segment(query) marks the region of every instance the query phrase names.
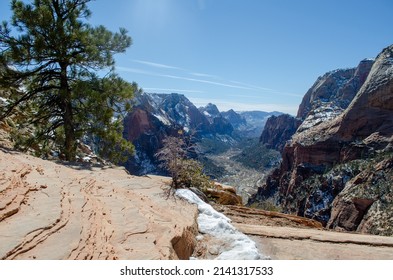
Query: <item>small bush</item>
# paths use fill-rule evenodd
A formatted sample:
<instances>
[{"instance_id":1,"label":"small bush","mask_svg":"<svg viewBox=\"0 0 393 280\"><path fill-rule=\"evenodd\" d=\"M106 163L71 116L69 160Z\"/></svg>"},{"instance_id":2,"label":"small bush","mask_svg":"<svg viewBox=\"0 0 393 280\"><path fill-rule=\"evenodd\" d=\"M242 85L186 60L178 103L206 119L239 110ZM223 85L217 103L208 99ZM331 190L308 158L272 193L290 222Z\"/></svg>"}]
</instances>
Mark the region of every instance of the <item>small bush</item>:
<instances>
[{"instance_id":1,"label":"small bush","mask_svg":"<svg viewBox=\"0 0 393 280\"><path fill-rule=\"evenodd\" d=\"M195 160L191 159L182 159L177 173L175 185L178 187L187 188L194 187L204 192L209 188L215 187L213 183L208 176L203 173L203 167L200 163Z\"/></svg>"},{"instance_id":2,"label":"small bush","mask_svg":"<svg viewBox=\"0 0 393 280\"><path fill-rule=\"evenodd\" d=\"M256 202L250 205L251 208L255 208L264 210L268 211L277 212L283 212L283 209L279 206L274 203L273 199L266 199L268 200L259 201L261 202Z\"/></svg>"},{"instance_id":3,"label":"small bush","mask_svg":"<svg viewBox=\"0 0 393 280\"><path fill-rule=\"evenodd\" d=\"M214 186L214 183L203 172L203 166L198 161L191 159L187 159L187 150L191 149L186 144L183 138L169 136L163 142L163 148L156 153L156 156L161 162L160 166L168 171L172 179L171 188L174 189L195 187L203 192L208 188Z\"/></svg>"}]
</instances>

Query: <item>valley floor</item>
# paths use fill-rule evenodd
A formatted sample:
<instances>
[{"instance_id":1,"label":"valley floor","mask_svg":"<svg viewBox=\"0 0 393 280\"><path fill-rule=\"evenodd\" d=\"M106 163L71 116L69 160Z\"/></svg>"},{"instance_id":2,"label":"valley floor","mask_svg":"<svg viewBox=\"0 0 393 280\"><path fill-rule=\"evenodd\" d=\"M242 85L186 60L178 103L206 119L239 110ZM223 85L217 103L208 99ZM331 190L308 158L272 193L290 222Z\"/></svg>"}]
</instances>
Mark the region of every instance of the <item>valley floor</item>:
<instances>
[{"instance_id":1,"label":"valley floor","mask_svg":"<svg viewBox=\"0 0 393 280\"><path fill-rule=\"evenodd\" d=\"M243 200L243 205L247 202L250 196L256 192L259 180L260 182L265 176L265 172L258 172L257 170L247 167L233 159L233 157L240 154L243 150L236 148L232 148L222 153L207 156L214 164L225 169L225 175L216 179L221 183L233 186L235 186L237 193L241 196Z\"/></svg>"}]
</instances>

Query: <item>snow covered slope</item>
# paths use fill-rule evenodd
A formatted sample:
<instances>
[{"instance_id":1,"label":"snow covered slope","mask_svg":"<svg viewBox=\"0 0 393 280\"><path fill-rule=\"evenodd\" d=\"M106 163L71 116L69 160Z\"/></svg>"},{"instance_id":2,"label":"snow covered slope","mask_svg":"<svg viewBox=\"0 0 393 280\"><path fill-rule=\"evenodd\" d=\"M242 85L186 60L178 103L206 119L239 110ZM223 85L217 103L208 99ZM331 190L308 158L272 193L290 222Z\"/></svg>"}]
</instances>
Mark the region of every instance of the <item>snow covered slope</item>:
<instances>
[{"instance_id":1,"label":"snow covered slope","mask_svg":"<svg viewBox=\"0 0 393 280\"><path fill-rule=\"evenodd\" d=\"M177 195L198 206L199 215L197 221L198 221L199 231L203 234L208 234L220 239L224 245L220 249L219 256L215 259L226 260L248 260L269 259L259 252L254 241L253 241L247 236L239 231L230 224L231 220L224 215L214 210L212 206L202 201L199 197L189 190L185 189L178 189L176 192Z\"/></svg>"}]
</instances>

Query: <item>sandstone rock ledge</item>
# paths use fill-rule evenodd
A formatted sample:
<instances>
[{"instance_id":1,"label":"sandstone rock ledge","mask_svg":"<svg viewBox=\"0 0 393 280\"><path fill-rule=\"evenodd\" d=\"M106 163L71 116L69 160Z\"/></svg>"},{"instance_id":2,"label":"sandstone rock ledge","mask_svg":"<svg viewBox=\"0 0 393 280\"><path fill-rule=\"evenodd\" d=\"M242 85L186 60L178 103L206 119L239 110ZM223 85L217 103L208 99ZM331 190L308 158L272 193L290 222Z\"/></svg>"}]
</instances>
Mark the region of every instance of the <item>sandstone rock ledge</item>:
<instances>
[{"instance_id":1,"label":"sandstone rock ledge","mask_svg":"<svg viewBox=\"0 0 393 280\"><path fill-rule=\"evenodd\" d=\"M351 233L334 231L323 229L320 223L306 218L285 214L237 206L221 206L217 205L214 207L232 220L232 224L239 230L250 237L256 243L259 250L272 259L287 260L301 259L310 260L393 260L393 237Z\"/></svg>"},{"instance_id":2,"label":"sandstone rock ledge","mask_svg":"<svg viewBox=\"0 0 393 280\"><path fill-rule=\"evenodd\" d=\"M94 168L79 166L65 166L15 152L0 149L0 259L172 259L188 259L194 248L197 229L196 218L197 208L179 199L165 198L164 189L168 178L156 176L140 177L131 176L120 168Z\"/></svg>"}]
</instances>

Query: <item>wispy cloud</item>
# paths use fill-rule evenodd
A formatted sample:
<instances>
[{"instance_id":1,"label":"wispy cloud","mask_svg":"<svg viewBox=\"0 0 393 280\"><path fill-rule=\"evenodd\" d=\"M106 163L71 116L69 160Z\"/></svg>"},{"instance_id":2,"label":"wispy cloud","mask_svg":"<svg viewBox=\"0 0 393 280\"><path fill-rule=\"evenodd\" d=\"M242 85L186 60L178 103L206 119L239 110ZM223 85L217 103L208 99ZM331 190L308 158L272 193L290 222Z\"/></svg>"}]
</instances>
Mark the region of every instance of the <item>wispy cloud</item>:
<instances>
[{"instance_id":1,"label":"wispy cloud","mask_svg":"<svg viewBox=\"0 0 393 280\"><path fill-rule=\"evenodd\" d=\"M196 82L226 87L233 88L252 90L251 88L244 87L242 86L225 83L217 82L204 79L198 79L187 77L175 75L163 74L144 70L136 68L124 67L119 66L118 68L117 66L117 70L121 71L148 75L152 76L168 78Z\"/></svg>"},{"instance_id":2,"label":"wispy cloud","mask_svg":"<svg viewBox=\"0 0 393 280\"><path fill-rule=\"evenodd\" d=\"M304 96L301 94L287 92L281 91L275 89L253 85L250 84L232 80L232 81L229 82L236 84L251 88L252 89L262 92L270 93L275 94L287 96L300 97Z\"/></svg>"},{"instance_id":3,"label":"wispy cloud","mask_svg":"<svg viewBox=\"0 0 393 280\"><path fill-rule=\"evenodd\" d=\"M144 91L157 92L163 92L180 93L205 93L204 91L198 90L188 89L184 89L166 88L155 88L147 87L142 89L146 90Z\"/></svg>"},{"instance_id":4,"label":"wispy cloud","mask_svg":"<svg viewBox=\"0 0 393 280\"><path fill-rule=\"evenodd\" d=\"M200 77L202 77L216 79L220 79L219 77L215 75L206 74L204 73L192 72L188 74L195 76Z\"/></svg>"},{"instance_id":5,"label":"wispy cloud","mask_svg":"<svg viewBox=\"0 0 393 280\"><path fill-rule=\"evenodd\" d=\"M248 87L260 90L268 91L272 91L274 89L263 87L261 87L257 86L242 82L236 81L231 80L230 82L236 84L242 85Z\"/></svg>"},{"instance_id":6,"label":"wispy cloud","mask_svg":"<svg viewBox=\"0 0 393 280\"><path fill-rule=\"evenodd\" d=\"M147 71L137 68L128 67L116 66L116 69L122 72L128 72L140 74L149 75L154 75L154 73L149 71Z\"/></svg>"},{"instance_id":7,"label":"wispy cloud","mask_svg":"<svg viewBox=\"0 0 393 280\"><path fill-rule=\"evenodd\" d=\"M182 68L174 66L158 63L149 61L141 60L133 60L134 62L145 65L157 68L166 69L170 69L183 70Z\"/></svg>"},{"instance_id":8,"label":"wispy cloud","mask_svg":"<svg viewBox=\"0 0 393 280\"><path fill-rule=\"evenodd\" d=\"M190 71L180 67L154 62L143 60L132 60L135 62L143 65L148 66L157 70L176 70L176 74L169 74L168 71L163 72L157 71L153 71L130 67L116 67L120 71L129 72L134 73L158 77L174 79L186 81L206 84L223 87L243 90L252 91L265 94L274 94L286 96L302 97L302 94L290 93L277 90L266 87L262 87L239 81L231 80L226 80L214 75L203 73ZM185 75L178 75L183 73Z\"/></svg>"},{"instance_id":9,"label":"wispy cloud","mask_svg":"<svg viewBox=\"0 0 393 280\"><path fill-rule=\"evenodd\" d=\"M183 80L196 82L214 85L232 88L236 88L241 89L251 90L251 88L235 85L227 83L216 82L214 81L203 79L198 79L181 76L171 75L163 75L161 76L175 79L179 79Z\"/></svg>"}]
</instances>

